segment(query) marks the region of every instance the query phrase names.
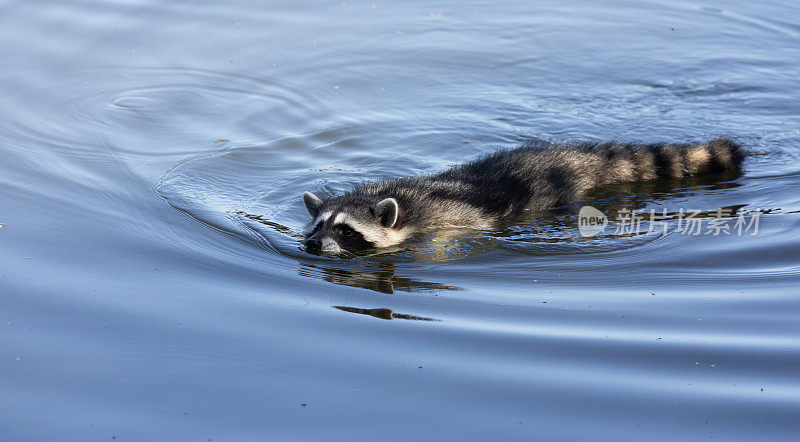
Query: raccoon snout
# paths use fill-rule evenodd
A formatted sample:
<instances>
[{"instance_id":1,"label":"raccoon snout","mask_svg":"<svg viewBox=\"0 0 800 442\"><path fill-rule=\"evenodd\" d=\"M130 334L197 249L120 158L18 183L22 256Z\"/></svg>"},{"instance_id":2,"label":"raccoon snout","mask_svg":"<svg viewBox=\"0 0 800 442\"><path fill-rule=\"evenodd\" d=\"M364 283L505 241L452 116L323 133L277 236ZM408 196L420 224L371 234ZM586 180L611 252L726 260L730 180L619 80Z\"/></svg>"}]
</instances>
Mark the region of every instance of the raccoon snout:
<instances>
[{"instance_id":1,"label":"raccoon snout","mask_svg":"<svg viewBox=\"0 0 800 442\"><path fill-rule=\"evenodd\" d=\"M311 238L307 240L306 239L305 244L306 248L311 252L317 252L321 251L321 248L322 244L320 240L316 238Z\"/></svg>"}]
</instances>

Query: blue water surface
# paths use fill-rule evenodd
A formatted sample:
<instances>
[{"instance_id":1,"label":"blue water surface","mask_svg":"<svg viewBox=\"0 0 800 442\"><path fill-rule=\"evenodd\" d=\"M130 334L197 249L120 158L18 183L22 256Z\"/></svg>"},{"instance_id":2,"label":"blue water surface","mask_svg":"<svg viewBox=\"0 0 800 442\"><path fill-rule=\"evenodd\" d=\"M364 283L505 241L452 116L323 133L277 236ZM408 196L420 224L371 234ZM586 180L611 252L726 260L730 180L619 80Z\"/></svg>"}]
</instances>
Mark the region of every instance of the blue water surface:
<instances>
[{"instance_id":1,"label":"blue water surface","mask_svg":"<svg viewBox=\"0 0 800 442\"><path fill-rule=\"evenodd\" d=\"M800 422L800 5L777 1L360 2L0 0L0 420L1 441L521 440L797 440ZM668 234L606 234L582 239L574 210L522 222L499 232L472 232L450 240L413 244L398 253L352 260L306 255L298 239L308 218L300 196L305 190L334 195L363 180L429 173L532 138L548 140L700 141L722 134L737 137L750 151L742 175L607 189L587 201L597 207L708 211L731 207L760 214L757 234L681 234L672 220Z\"/></svg>"}]
</instances>

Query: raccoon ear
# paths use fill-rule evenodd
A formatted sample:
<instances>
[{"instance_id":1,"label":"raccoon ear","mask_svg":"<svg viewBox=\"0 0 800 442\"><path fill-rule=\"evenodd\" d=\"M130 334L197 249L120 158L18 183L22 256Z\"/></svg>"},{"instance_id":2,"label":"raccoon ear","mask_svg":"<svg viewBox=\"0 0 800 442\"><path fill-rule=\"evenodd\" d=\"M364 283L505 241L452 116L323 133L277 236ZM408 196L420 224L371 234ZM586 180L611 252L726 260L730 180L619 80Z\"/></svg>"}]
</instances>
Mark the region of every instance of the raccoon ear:
<instances>
[{"instance_id":1,"label":"raccoon ear","mask_svg":"<svg viewBox=\"0 0 800 442\"><path fill-rule=\"evenodd\" d=\"M393 198L386 198L377 203L374 210L376 215L380 220L381 224L385 227L390 228L394 226L398 217L399 209L397 201Z\"/></svg>"},{"instance_id":2,"label":"raccoon ear","mask_svg":"<svg viewBox=\"0 0 800 442\"><path fill-rule=\"evenodd\" d=\"M312 217L316 218L319 212L319 208L324 204L324 201L312 193L310 192L303 192L303 199L307 210Z\"/></svg>"}]
</instances>

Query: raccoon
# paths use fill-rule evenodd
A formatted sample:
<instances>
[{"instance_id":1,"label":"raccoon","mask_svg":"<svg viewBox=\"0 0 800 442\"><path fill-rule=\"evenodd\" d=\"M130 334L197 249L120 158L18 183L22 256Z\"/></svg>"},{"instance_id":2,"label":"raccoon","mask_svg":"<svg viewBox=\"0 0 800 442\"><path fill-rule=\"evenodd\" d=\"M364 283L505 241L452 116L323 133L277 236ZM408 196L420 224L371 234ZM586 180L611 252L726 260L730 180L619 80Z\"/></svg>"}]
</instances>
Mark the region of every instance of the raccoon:
<instances>
[{"instance_id":1,"label":"raccoon","mask_svg":"<svg viewBox=\"0 0 800 442\"><path fill-rule=\"evenodd\" d=\"M739 143L732 139L719 137L702 144L670 144L578 143L556 144L543 141L532 141L512 150L502 150L434 175L392 179L363 183L344 195L324 200L309 192L303 194L304 203L312 219L307 228L305 247L309 253L330 255L363 254L397 245L411 237L440 229L455 228L469 228L479 230L494 230L513 220L577 201L591 188L610 184L662 178L678 178L709 173L740 170L745 154Z\"/></svg>"}]
</instances>

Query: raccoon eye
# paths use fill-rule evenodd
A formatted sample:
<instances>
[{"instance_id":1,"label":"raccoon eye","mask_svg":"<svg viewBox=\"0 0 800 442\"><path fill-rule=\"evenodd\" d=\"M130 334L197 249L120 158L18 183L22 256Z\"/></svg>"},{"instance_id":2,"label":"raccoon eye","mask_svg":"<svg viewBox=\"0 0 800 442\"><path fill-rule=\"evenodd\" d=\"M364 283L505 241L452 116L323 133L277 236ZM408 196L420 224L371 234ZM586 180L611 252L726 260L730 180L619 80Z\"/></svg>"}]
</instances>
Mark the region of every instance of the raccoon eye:
<instances>
[{"instance_id":1,"label":"raccoon eye","mask_svg":"<svg viewBox=\"0 0 800 442\"><path fill-rule=\"evenodd\" d=\"M348 226L344 225L340 227L340 234L346 237L350 237L355 235L355 230Z\"/></svg>"}]
</instances>

